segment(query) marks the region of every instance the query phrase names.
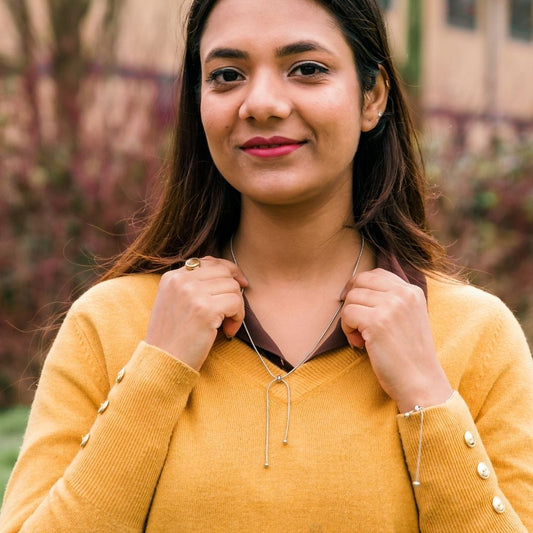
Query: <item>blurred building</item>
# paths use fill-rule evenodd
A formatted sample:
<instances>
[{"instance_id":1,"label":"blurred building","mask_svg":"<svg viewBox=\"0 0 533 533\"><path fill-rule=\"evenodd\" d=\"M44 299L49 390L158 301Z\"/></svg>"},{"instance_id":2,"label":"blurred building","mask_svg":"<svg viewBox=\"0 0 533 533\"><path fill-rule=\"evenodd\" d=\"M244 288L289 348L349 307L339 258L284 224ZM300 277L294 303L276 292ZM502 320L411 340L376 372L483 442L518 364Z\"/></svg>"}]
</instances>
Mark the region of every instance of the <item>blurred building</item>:
<instances>
[{"instance_id":1,"label":"blurred building","mask_svg":"<svg viewBox=\"0 0 533 533\"><path fill-rule=\"evenodd\" d=\"M533 134L533 0L379 0L386 13L391 36L393 52L418 102L418 111L427 134L472 150L483 149L495 139L508 140L530 138Z\"/></svg>"},{"instance_id":2,"label":"blurred building","mask_svg":"<svg viewBox=\"0 0 533 533\"><path fill-rule=\"evenodd\" d=\"M474 150L486 147L496 138L504 140L533 137L533 0L378 0L386 14L395 59L408 85L419 125L429 136L445 143L449 141L460 147ZM115 54L116 74L118 78L149 82L147 86L158 84L157 97L164 113L170 108L175 88L172 82L179 68L183 39L184 19L190 0L159 0L153 3L142 0L124 0L124 7L120 16ZM48 26L46 0L25 0L31 9L38 42L43 43L45 63ZM104 0L94 0L83 29L87 47L98 48L98 34L94 30L106 4ZM0 22L7 20L0 35L0 56L16 54L16 34L10 28L12 24L4 4L0 2ZM119 115L120 106L113 102L112 110Z\"/></svg>"},{"instance_id":3,"label":"blurred building","mask_svg":"<svg viewBox=\"0 0 533 533\"><path fill-rule=\"evenodd\" d=\"M470 150L485 149L495 138L506 141L533 137L533 0L378 0L386 14L394 56L410 89L419 123L429 137ZM123 28L135 27L137 32L124 31L119 53L126 63L134 62L171 72L178 66L183 36L183 19L189 0L161 0L151 3L140 0L127 0L131 8L126 10L126 19L132 22L123 23Z\"/></svg>"}]
</instances>

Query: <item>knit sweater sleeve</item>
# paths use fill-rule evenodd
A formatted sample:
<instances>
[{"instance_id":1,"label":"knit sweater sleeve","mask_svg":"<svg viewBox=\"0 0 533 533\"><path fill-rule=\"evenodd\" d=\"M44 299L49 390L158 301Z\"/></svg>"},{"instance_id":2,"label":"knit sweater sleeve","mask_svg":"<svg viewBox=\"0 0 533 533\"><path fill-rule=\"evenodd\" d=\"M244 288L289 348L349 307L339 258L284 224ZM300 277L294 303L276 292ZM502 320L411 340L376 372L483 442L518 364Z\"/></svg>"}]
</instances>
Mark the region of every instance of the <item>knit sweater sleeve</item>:
<instances>
[{"instance_id":1,"label":"knit sweater sleeve","mask_svg":"<svg viewBox=\"0 0 533 533\"><path fill-rule=\"evenodd\" d=\"M447 403L405 416L398 414L398 424L408 468L414 481L418 466L420 485L413 488L419 511L419 523L421 532L488 531L495 532L533 532L533 368L531 354L519 325L508 309L503 304L491 310L492 319L465 332L465 346L472 346L459 355L457 362L445 367L453 386L458 390Z\"/></svg>"},{"instance_id":2,"label":"knit sweater sleeve","mask_svg":"<svg viewBox=\"0 0 533 533\"><path fill-rule=\"evenodd\" d=\"M21 452L7 488L0 523L2 533L15 532L142 531L159 475L163 467L172 433L198 376L197 372L175 360L169 355L141 341L130 349L120 325L111 309L107 322L116 330L116 341L105 348L95 324L88 313L75 304L64 321L45 363L36 395ZM120 359L125 365L118 379L107 374ZM104 354L107 349L117 353Z\"/></svg>"}]
</instances>

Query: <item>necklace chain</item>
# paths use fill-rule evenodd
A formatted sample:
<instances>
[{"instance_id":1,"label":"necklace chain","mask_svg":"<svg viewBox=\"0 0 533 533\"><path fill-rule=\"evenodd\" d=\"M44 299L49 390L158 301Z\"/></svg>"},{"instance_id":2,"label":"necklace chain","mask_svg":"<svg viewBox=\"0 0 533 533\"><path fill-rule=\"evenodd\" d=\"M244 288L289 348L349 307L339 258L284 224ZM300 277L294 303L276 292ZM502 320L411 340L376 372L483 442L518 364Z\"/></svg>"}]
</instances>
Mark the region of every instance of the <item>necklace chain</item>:
<instances>
[{"instance_id":1,"label":"necklace chain","mask_svg":"<svg viewBox=\"0 0 533 533\"><path fill-rule=\"evenodd\" d=\"M271 387L277 383L281 383L286 387L287 395L287 416L285 433L283 444L288 444L288 437L290 422L291 396L290 386L286 379L306 362L308 361L318 347L337 318L345 302L341 301L327 325L317 340L307 354L303 357L299 363L286 373L277 375L273 373L253 341L251 334L244 319L242 324L253 349L258 356L265 369L272 378L267 387L266 392L266 420L265 443L265 460L264 467L269 468L269 443L270 421L270 401L269 396ZM365 242L364 236L361 234L361 245L357 259L351 276L354 277L357 271L364 252ZM238 265L233 246L233 235L230 240L230 251L233 262ZM244 294L244 287L242 291Z\"/></svg>"}]
</instances>

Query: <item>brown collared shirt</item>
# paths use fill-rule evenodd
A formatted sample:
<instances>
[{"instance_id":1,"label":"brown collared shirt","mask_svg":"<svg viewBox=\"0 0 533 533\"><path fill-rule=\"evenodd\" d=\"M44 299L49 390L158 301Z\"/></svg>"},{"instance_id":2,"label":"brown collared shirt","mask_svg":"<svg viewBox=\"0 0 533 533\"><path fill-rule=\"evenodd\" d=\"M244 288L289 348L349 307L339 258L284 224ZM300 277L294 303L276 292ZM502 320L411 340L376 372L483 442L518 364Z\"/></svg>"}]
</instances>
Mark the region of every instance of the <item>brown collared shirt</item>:
<instances>
[{"instance_id":1,"label":"brown collared shirt","mask_svg":"<svg viewBox=\"0 0 533 533\"><path fill-rule=\"evenodd\" d=\"M252 338L257 348L263 356L278 366L286 371L290 371L293 367L284 357L279 348L274 341L264 329L253 312L245 295L244 296L246 324ZM377 257L377 267L390 271L406 281L422 288L427 299L427 285L425 277L422 273L407 265L402 266L395 256L381 253ZM348 344L347 339L342 329L340 320L338 320L333 330L330 334L317 348L310 358L320 355L328 351L346 346ZM251 346L250 340L243 326L242 325L235 336L250 346Z\"/></svg>"}]
</instances>

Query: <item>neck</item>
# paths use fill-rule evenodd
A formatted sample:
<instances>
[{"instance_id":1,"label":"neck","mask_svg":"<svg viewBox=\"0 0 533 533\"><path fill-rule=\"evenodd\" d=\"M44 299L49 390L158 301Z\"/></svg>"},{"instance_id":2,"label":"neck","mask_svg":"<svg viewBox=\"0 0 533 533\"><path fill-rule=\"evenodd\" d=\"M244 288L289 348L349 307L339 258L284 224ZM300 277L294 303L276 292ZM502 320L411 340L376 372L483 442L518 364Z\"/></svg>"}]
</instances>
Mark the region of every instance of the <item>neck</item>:
<instances>
[{"instance_id":1,"label":"neck","mask_svg":"<svg viewBox=\"0 0 533 533\"><path fill-rule=\"evenodd\" d=\"M315 283L318 279L322 283L331 276L346 280L350 274L361 245L361 238L358 231L354 228L351 211L314 210L308 214L296 209L257 209L252 206L244 206L241 218L241 223L233 241L234 250L240 266L248 277L256 283L293 282L306 283ZM371 268L372 254L368 249L360 267ZM229 249L225 255L229 257Z\"/></svg>"},{"instance_id":2,"label":"neck","mask_svg":"<svg viewBox=\"0 0 533 533\"><path fill-rule=\"evenodd\" d=\"M240 226L233 239L233 250L237 261L249 281L246 291L247 299L260 323L277 345L286 360L295 367L312 352L317 338L321 341L331 330L339 309L341 292L352 275L362 244L361 236L353 227L352 218L335 209L323 210L315 209L308 215L291 207L289 214L280 209L243 209ZM373 268L375 259L370 248L366 246L357 272ZM228 245L225 257L231 260L232 256Z\"/></svg>"}]
</instances>

